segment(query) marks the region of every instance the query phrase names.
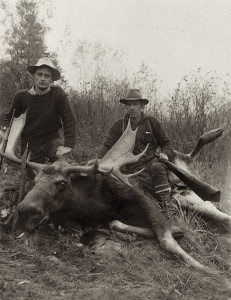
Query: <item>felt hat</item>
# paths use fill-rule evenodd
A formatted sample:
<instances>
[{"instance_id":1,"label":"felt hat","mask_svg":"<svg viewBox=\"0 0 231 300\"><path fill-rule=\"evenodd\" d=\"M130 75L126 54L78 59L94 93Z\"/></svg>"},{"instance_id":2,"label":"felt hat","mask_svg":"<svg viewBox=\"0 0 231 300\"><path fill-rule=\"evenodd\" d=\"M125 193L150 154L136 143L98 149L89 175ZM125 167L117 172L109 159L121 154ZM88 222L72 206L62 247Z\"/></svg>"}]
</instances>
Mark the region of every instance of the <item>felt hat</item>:
<instances>
[{"instance_id":1,"label":"felt hat","mask_svg":"<svg viewBox=\"0 0 231 300\"><path fill-rule=\"evenodd\" d=\"M125 105L128 101L141 101L145 104L147 104L150 102L146 99L143 99L140 90L136 89L130 89L126 95L127 96L123 99L118 100Z\"/></svg>"},{"instance_id":2,"label":"felt hat","mask_svg":"<svg viewBox=\"0 0 231 300\"><path fill-rule=\"evenodd\" d=\"M37 68L42 67L42 66L50 68L52 72L52 78L55 82L56 81L60 79L60 73L54 66L53 62L48 57L44 57L39 59L36 65L31 65L27 67L27 70L31 76L33 76Z\"/></svg>"}]
</instances>

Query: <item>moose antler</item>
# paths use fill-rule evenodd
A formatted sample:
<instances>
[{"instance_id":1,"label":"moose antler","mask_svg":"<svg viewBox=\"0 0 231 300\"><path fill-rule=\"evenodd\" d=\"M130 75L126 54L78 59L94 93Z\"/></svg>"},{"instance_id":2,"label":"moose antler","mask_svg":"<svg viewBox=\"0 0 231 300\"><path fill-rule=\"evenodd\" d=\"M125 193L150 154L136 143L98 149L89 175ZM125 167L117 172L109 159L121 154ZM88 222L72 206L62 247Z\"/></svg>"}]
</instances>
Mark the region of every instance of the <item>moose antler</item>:
<instances>
[{"instance_id":1,"label":"moose antler","mask_svg":"<svg viewBox=\"0 0 231 300\"><path fill-rule=\"evenodd\" d=\"M221 128L216 128L218 129L214 129L203 134L199 139L195 147L189 154L185 154L174 150L174 152L179 158L184 160L187 163L193 162L198 156L201 150L205 145L210 143L214 141L219 137L220 137L223 132L223 129Z\"/></svg>"},{"instance_id":2,"label":"moose antler","mask_svg":"<svg viewBox=\"0 0 231 300\"><path fill-rule=\"evenodd\" d=\"M149 145L147 145L143 152L137 155L133 155L132 153L135 143L137 129L133 131L131 128L130 119L127 126L127 127L123 134L120 138L106 154L100 161L96 159L95 164L91 168L87 174L98 173L102 174L106 174L112 177L120 180L129 186L132 186L130 182L129 183L129 178L133 177L143 171L143 169L135 173L126 175L121 173L120 168L124 165L136 162L145 154ZM80 165L65 168L65 172L72 173L79 172ZM90 166L85 166L85 168L90 168ZM83 169L82 172L87 173Z\"/></svg>"},{"instance_id":3,"label":"moose antler","mask_svg":"<svg viewBox=\"0 0 231 300\"><path fill-rule=\"evenodd\" d=\"M132 153L135 143L137 128L134 132L131 128L130 119L128 125L122 136L100 161L96 160L94 165L84 165L80 164L76 166L67 167L63 167L63 171L68 174L77 172L87 174L93 174L95 173L106 174L112 177L120 180L126 184L130 186L129 178L138 174L143 171L143 169L135 173L127 175L121 173L120 168L124 165L136 162L147 152L148 144L143 152L138 155L133 155ZM0 152L0 156L5 158L18 164L22 164L22 160L16 157L15 152L16 146L21 134L22 130L24 126L26 117L26 112L19 117L14 119L10 133L8 139L8 144L5 153ZM34 170L38 172L47 165L43 164L27 161L26 164Z\"/></svg>"},{"instance_id":4,"label":"moose antler","mask_svg":"<svg viewBox=\"0 0 231 300\"><path fill-rule=\"evenodd\" d=\"M16 157L15 152L18 141L21 135L21 133L25 124L26 116L26 111L25 113L20 115L18 118L14 118L10 132L8 137L8 141L5 153L1 152L0 151L0 156L4 157L5 158L18 164L22 164L22 160ZM63 171L67 173L81 172L85 174L92 174L97 173L106 174L110 174L112 170L112 167L106 170L100 170L97 160L94 165L79 165L71 167L65 167L64 166ZM26 165L30 167L35 171L38 172L47 165L28 161L27 160Z\"/></svg>"},{"instance_id":5,"label":"moose antler","mask_svg":"<svg viewBox=\"0 0 231 300\"><path fill-rule=\"evenodd\" d=\"M99 169L99 164L97 159L96 159L94 164L88 165L83 164L85 165L80 164L76 166L67 167L63 167L63 171L67 174L76 173L81 173L89 175L96 173L102 174L105 175L111 175L112 171L112 166L110 169L104 170L100 168Z\"/></svg>"},{"instance_id":6,"label":"moose antler","mask_svg":"<svg viewBox=\"0 0 231 300\"><path fill-rule=\"evenodd\" d=\"M5 158L18 164L22 164L22 160L17 158L15 154L16 147L22 132L22 131L25 124L26 116L27 111L25 113L20 115L18 118L14 118L8 138L8 142L6 148L5 153L0 152L0 156L1 156ZM35 163L31 162L27 162L27 165L38 172L43 166L42 164Z\"/></svg>"},{"instance_id":7,"label":"moose antler","mask_svg":"<svg viewBox=\"0 0 231 300\"><path fill-rule=\"evenodd\" d=\"M99 163L99 170L110 170L112 167L112 171L111 176L119 179L131 187L131 185L128 179L138 174L144 170L142 169L135 173L127 175L121 173L120 168L124 165L134 163L138 161L140 157L142 157L146 152L148 148L149 144L146 147L141 153L137 155L133 155L132 153L135 143L137 129L133 131L131 128L130 119L127 126L127 127L123 134L120 138L113 146L105 155Z\"/></svg>"},{"instance_id":8,"label":"moose antler","mask_svg":"<svg viewBox=\"0 0 231 300\"><path fill-rule=\"evenodd\" d=\"M16 158L15 153L17 144L20 138L22 130L25 124L26 116L26 111L25 113L20 115L18 118L14 118L11 126L6 147L5 152L6 153L13 158Z\"/></svg>"}]
</instances>

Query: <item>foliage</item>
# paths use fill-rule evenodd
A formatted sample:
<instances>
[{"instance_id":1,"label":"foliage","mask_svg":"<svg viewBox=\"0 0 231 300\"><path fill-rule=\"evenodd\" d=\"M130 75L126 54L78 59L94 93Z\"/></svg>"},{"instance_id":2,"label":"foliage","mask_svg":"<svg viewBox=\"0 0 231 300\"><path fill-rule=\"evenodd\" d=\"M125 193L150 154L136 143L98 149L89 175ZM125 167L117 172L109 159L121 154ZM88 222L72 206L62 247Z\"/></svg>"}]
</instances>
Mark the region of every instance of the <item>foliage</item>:
<instances>
[{"instance_id":1,"label":"foliage","mask_svg":"<svg viewBox=\"0 0 231 300\"><path fill-rule=\"evenodd\" d=\"M227 101L228 89L224 82L223 91L218 87L217 82L212 75L202 76L199 69L190 77L185 77L183 82L172 93L164 97L159 97L156 79L144 65L131 79L128 74L119 80L114 80L110 77L95 75L88 83L83 90L70 89L69 94L77 119L77 129L78 127L75 155L78 161L85 160L95 157L106 136L109 129L116 119L123 117L124 113L123 105L120 105L118 100L126 94L127 90L131 87L137 87L141 89L144 96L150 95L150 103L147 107L145 112L156 117L163 125L175 148L185 153L189 153L195 146L201 135L207 131L220 127L224 129L223 136L213 143L205 147L200 155L198 162L194 163L193 168L198 175L204 180L212 184L225 191L227 187L226 176L228 166L225 162L229 160L229 153L230 143L228 138L230 130L230 116L231 110L230 105ZM83 75L84 69L81 70Z\"/></svg>"},{"instance_id":2,"label":"foliage","mask_svg":"<svg viewBox=\"0 0 231 300\"><path fill-rule=\"evenodd\" d=\"M18 0L15 13L11 8L8 3L2 1L2 6L5 12L5 19L2 21L8 25L5 26L6 30L3 37L3 41L6 46L5 57L0 62L0 78L1 86L0 84L1 104L2 112L7 110L11 102L16 91L30 87L32 83L32 80L26 71L26 66L35 64L38 60L40 58L44 56L50 56L57 62L56 56L54 54L47 52L47 48L44 39L48 29L44 20L39 13L39 5L43 5L40 1L27 0Z\"/></svg>"},{"instance_id":3,"label":"foliage","mask_svg":"<svg viewBox=\"0 0 231 300\"><path fill-rule=\"evenodd\" d=\"M12 100L13 96L17 90L21 89L28 88L30 84L30 80L29 76L25 71L26 66L31 64L46 51L46 47L44 43L44 35L47 29L38 21L38 12L37 3L33 1L20 0L17 4L16 9L16 16L10 11L6 11L6 17L10 25L6 30L4 40L7 46L6 51L6 58L1 61L1 70L0 74L1 86L1 101L6 107Z\"/></svg>"}]
</instances>

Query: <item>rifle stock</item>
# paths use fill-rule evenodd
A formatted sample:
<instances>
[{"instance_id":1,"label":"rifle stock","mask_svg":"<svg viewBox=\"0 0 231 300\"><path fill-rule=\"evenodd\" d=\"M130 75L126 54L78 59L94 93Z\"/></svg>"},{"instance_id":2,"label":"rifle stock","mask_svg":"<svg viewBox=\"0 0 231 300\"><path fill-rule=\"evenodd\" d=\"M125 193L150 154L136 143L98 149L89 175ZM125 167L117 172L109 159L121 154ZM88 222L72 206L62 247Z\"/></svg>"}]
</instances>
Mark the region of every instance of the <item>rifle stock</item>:
<instances>
[{"instance_id":1,"label":"rifle stock","mask_svg":"<svg viewBox=\"0 0 231 300\"><path fill-rule=\"evenodd\" d=\"M196 194L203 200L205 201L218 202L220 201L220 190L201 180L200 178L193 174L177 166L173 163L172 163L168 161L165 163L168 168L183 182ZM155 154L156 157L159 157L159 154Z\"/></svg>"}]
</instances>

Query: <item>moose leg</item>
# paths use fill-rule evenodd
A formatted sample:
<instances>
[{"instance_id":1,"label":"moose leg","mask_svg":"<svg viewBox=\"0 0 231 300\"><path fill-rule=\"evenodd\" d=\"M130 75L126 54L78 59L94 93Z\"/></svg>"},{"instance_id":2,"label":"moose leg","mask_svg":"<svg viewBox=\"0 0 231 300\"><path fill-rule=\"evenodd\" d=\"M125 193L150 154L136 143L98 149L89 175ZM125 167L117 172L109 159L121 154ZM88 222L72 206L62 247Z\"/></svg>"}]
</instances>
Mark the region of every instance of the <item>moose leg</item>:
<instances>
[{"instance_id":1,"label":"moose leg","mask_svg":"<svg viewBox=\"0 0 231 300\"><path fill-rule=\"evenodd\" d=\"M219 224L217 226L222 225L228 233L231 233L231 216L228 215L224 213L217 209L215 205L214 205L209 201L204 201L191 191L186 195L181 195L180 193L175 196L174 197L181 207L186 208L190 208L188 209L193 210L199 213L203 216L210 218L210 219L215 221Z\"/></svg>"},{"instance_id":2,"label":"moose leg","mask_svg":"<svg viewBox=\"0 0 231 300\"><path fill-rule=\"evenodd\" d=\"M150 228L156 235L160 245L163 249L173 254L181 260L187 265L211 275L219 275L210 268L202 264L193 258L187 253L182 249L173 237L171 232L171 228L168 222L165 221L167 220L165 217L162 213L157 213L150 204L152 204L149 200L146 204L148 214L148 218L150 222Z\"/></svg>"},{"instance_id":3,"label":"moose leg","mask_svg":"<svg viewBox=\"0 0 231 300\"><path fill-rule=\"evenodd\" d=\"M215 271L208 267L202 264L193 258L181 248L174 238L173 238L170 230L165 230L160 227L155 228L155 229L160 246L164 249L175 255L187 265L211 275L219 275Z\"/></svg>"},{"instance_id":4,"label":"moose leg","mask_svg":"<svg viewBox=\"0 0 231 300\"><path fill-rule=\"evenodd\" d=\"M153 208L152 210L150 206L149 209L149 219L151 222L151 229L156 235L161 247L165 250L175 255L186 264L196 269L204 272L210 274L214 274L214 270L213 270L197 261L184 251L179 245L173 237L171 232L171 228L164 215L160 214L153 214Z\"/></svg>"},{"instance_id":5,"label":"moose leg","mask_svg":"<svg viewBox=\"0 0 231 300\"><path fill-rule=\"evenodd\" d=\"M109 183L110 188L115 192L114 195L117 199L121 199L121 202L125 202L133 206L136 204L138 205L140 210L142 210L145 219L139 221L144 221L146 225L150 230L157 238L161 246L164 250L168 251L177 257L181 260L188 265L204 272L210 275L216 273L208 267L203 265L194 259L182 249L174 239L171 232L171 226L168 220L161 211L160 207L149 197L137 188L126 187L118 183L115 190L115 185L110 185Z\"/></svg>"},{"instance_id":6,"label":"moose leg","mask_svg":"<svg viewBox=\"0 0 231 300\"><path fill-rule=\"evenodd\" d=\"M142 207L144 208L147 215L147 220L149 224L149 227L153 233L156 235L161 247L166 250L173 254L185 263L190 266L196 269L204 272L211 275L216 275L213 270L197 261L184 251L179 245L173 237L171 231L171 227L166 217L160 212L157 204L152 201L147 197L140 192L140 205L142 201Z\"/></svg>"},{"instance_id":7,"label":"moose leg","mask_svg":"<svg viewBox=\"0 0 231 300\"><path fill-rule=\"evenodd\" d=\"M161 247L167 251L175 255L185 263L189 266L194 267L194 268L205 272L206 273L215 275L215 274L214 270L210 269L211 268L205 266L194 259L182 249L173 237L170 230L162 227L161 227L157 226L155 226L155 232ZM134 233L144 236L148 238L152 238L154 235L151 229L132 226L128 225L116 220L115 220L110 223L110 227L114 230L121 232Z\"/></svg>"},{"instance_id":8,"label":"moose leg","mask_svg":"<svg viewBox=\"0 0 231 300\"><path fill-rule=\"evenodd\" d=\"M110 222L109 227L116 231L127 233L133 233L149 238L153 238L154 236L153 232L148 228L135 226L128 225L117 220L113 220L115 221ZM177 227L171 226L171 230L172 236L176 239L182 238L181 232L180 234Z\"/></svg>"},{"instance_id":9,"label":"moose leg","mask_svg":"<svg viewBox=\"0 0 231 300\"><path fill-rule=\"evenodd\" d=\"M141 227L133 226L125 224L117 220L111 221L109 225L113 230L126 233L133 233L144 236L148 238L152 238L153 237L153 233L150 229Z\"/></svg>"}]
</instances>

